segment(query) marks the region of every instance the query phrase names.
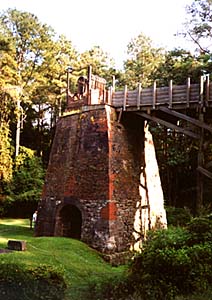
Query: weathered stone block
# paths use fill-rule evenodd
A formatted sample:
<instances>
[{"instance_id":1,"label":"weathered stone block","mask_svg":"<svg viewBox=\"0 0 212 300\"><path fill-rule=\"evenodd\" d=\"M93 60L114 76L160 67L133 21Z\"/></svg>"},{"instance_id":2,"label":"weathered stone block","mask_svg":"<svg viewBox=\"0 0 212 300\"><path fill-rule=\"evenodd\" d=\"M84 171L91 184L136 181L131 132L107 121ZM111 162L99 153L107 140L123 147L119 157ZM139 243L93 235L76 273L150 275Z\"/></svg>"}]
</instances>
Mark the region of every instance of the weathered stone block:
<instances>
[{"instance_id":1,"label":"weathered stone block","mask_svg":"<svg viewBox=\"0 0 212 300\"><path fill-rule=\"evenodd\" d=\"M13 240L9 240L8 243L8 249L12 250L21 251L25 251L26 249L26 242L24 241Z\"/></svg>"}]
</instances>

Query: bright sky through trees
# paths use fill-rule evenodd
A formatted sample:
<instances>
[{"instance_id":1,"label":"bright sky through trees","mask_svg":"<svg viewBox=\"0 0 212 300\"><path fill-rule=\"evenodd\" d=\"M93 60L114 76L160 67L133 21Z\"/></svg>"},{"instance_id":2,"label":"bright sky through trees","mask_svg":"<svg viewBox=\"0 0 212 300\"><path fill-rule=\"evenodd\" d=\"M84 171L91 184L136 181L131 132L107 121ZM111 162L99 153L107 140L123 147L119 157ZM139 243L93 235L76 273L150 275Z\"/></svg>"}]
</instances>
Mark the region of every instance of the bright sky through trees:
<instances>
[{"instance_id":1,"label":"bright sky through trees","mask_svg":"<svg viewBox=\"0 0 212 300\"><path fill-rule=\"evenodd\" d=\"M63 34L71 41L78 51L82 52L89 49L94 45L98 45L112 57L115 59L117 67L121 67L123 59L125 59L127 46L131 39L135 37L142 32L153 40L156 46L161 46L171 48L178 47L182 47L186 48L186 42L178 37L173 36L181 29L186 17L185 6L191 4L192 0L127 0L123 1L117 0L24 0L0 0L0 11L10 8L15 8L22 11L30 12L36 15L41 22L51 26L59 34Z\"/></svg>"}]
</instances>

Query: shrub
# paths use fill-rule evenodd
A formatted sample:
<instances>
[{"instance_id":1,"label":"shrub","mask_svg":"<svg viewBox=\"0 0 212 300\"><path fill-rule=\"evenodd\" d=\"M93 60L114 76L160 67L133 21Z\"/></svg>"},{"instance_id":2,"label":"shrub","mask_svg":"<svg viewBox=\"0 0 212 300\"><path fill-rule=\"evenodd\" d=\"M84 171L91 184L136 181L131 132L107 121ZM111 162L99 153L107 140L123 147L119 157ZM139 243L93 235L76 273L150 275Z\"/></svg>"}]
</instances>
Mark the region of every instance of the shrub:
<instances>
[{"instance_id":1,"label":"shrub","mask_svg":"<svg viewBox=\"0 0 212 300\"><path fill-rule=\"evenodd\" d=\"M211 268L212 262L211 225L211 220L204 218L194 218L189 224L187 228L174 227L166 230L150 231L147 240L143 246L143 251L135 257L130 267L129 279L137 294L139 294L141 299L154 300L152 299L163 300L174 299L176 295L184 294L188 294L205 290L209 288L212 282L212 272Z\"/></svg>"},{"instance_id":2,"label":"shrub","mask_svg":"<svg viewBox=\"0 0 212 300\"><path fill-rule=\"evenodd\" d=\"M35 156L33 150L24 147L20 147L20 153L17 157L14 164L13 176L9 182L5 182L4 187L4 197L2 198L1 205L2 209L1 212L3 216L12 217L19 217L23 218L30 217L35 209L40 198L42 188L44 180L44 170L40 158Z\"/></svg>"},{"instance_id":3,"label":"shrub","mask_svg":"<svg viewBox=\"0 0 212 300\"><path fill-rule=\"evenodd\" d=\"M211 217L199 217L197 218L193 218L187 225L187 229L190 235L189 241L189 245L192 245L206 242L212 240L212 222L210 218Z\"/></svg>"},{"instance_id":4,"label":"shrub","mask_svg":"<svg viewBox=\"0 0 212 300\"><path fill-rule=\"evenodd\" d=\"M36 300L41 299L56 300L60 300L64 299L66 285L62 274L58 271L49 266L42 266L35 268L26 268L25 266L18 264L1 264L0 275L0 299L8 300L13 299L19 300L26 299L31 299Z\"/></svg>"},{"instance_id":5,"label":"shrub","mask_svg":"<svg viewBox=\"0 0 212 300\"><path fill-rule=\"evenodd\" d=\"M184 208L179 208L168 206L170 207L166 207L167 217L167 221L168 225L179 226L185 226L191 219L191 214L188 209Z\"/></svg>"}]
</instances>

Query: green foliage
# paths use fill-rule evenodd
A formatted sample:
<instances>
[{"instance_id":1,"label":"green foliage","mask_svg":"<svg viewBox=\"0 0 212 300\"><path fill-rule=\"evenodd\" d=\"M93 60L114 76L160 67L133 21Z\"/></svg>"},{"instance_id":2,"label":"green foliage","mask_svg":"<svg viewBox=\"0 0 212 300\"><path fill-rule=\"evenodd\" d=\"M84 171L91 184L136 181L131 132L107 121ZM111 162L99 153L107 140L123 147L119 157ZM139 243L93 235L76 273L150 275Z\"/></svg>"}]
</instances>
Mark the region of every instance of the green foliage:
<instances>
[{"instance_id":1,"label":"green foliage","mask_svg":"<svg viewBox=\"0 0 212 300\"><path fill-rule=\"evenodd\" d=\"M191 245L208 242L212 241L212 222L210 218L204 217L200 217L196 218L193 218L187 225L187 229L190 234L189 244Z\"/></svg>"},{"instance_id":2,"label":"green foliage","mask_svg":"<svg viewBox=\"0 0 212 300\"><path fill-rule=\"evenodd\" d=\"M24 147L20 147L20 153L16 159L14 171L13 175L13 179L10 185L11 195L7 196L13 201L19 200L19 201L23 200L32 201L39 200L42 186L43 186L44 174L44 170L43 170L40 158L35 156L32 150Z\"/></svg>"},{"instance_id":3,"label":"green foliage","mask_svg":"<svg viewBox=\"0 0 212 300\"><path fill-rule=\"evenodd\" d=\"M98 46L93 46L90 50L83 52L80 56L80 62L79 67L82 71L80 72L84 72L84 75L86 75L88 65L92 66L92 73L96 75L100 76L106 79L109 79L109 76L112 77L112 75L116 75L111 73L111 71L114 71L114 62L112 58Z\"/></svg>"},{"instance_id":4,"label":"green foliage","mask_svg":"<svg viewBox=\"0 0 212 300\"><path fill-rule=\"evenodd\" d=\"M212 67L211 59L209 55L203 54L197 56L188 51L181 49L174 49L165 53L165 57L163 62L161 63L156 72L157 82L158 86L168 86L171 79L173 84L180 85L185 85L187 82L187 78L190 77L193 83L199 83L200 79L200 76L206 73L211 73Z\"/></svg>"},{"instance_id":5,"label":"green foliage","mask_svg":"<svg viewBox=\"0 0 212 300\"><path fill-rule=\"evenodd\" d=\"M46 299L59 300L64 299L64 295L66 286L63 276L63 274L59 273L53 266L43 265L38 267L34 267L26 266L19 264L1 263L0 276L0 297L5 300L15 299L19 300L32 298L33 299Z\"/></svg>"},{"instance_id":6,"label":"green foliage","mask_svg":"<svg viewBox=\"0 0 212 300\"><path fill-rule=\"evenodd\" d=\"M2 189L2 181L9 181L12 177L12 168L13 164L12 159L12 148L10 144L9 131L9 127L5 122L1 122L0 125L0 177L1 181L0 186L0 193Z\"/></svg>"},{"instance_id":7,"label":"green foliage","mask_svg":"<svg viewBox=\"0 0 212 300\"><path fill-rule=\"evenodd\" d=\"M156 78L155 77L156 71L159 66L163 62L164 58L163 50L159 48L154 47L152 42L150 38L141 33L128 44L128 52L129 58L125 61L124 65L125 73L125 83L131 88L136 88L138 83L141 82L143 87L147 87L151 85Z\"/></svg>"},{"instance_id":8,"label":"green foliage","mask_svg":"<svg viewBox=\"0 0 212 300\"><path fill-rule=\"evenodd\" d=\"M212 272L211 268L212 260L212 253L211 234L212 232L211 221L206 218L199 219L198 224L198 218L192 220L186 230L180 227L150 232L147 240L144 244L143 251L135 258L130 267L130 280L136 291L140 295L141 299L168 299L174 299L176 295L185 294L191 294L195 292L207 290L210 286L212 282Z\"/></svg>"},{"instance_id":9,"label":"green foliage","mask_svg":"<svg viewBox=\"0 0 212 300\"><path fill-rule=\"evenodd\" d=\"M189 210L185 208L179 208L168 206L167 208L166 206L167 217L167 221L168 225L179 226L185 226L191 219L191 214Z\"/></svg>"},{"instance_id":10,"label":"green foliage","mask_svg":"<svg viewBox=\"0 0 212 300\"><path fill-rule=\"evenodd\" d=\"M191 3L192 4L187 6L187 17L188 15L187 21L184 26L185 26L185 30L182 34L196 44L198 50L202 53L210 53L210 40L212 33L212 18L211 10L212 4L211 0L195 0Z\"/></svg>"},{"instance_id":11,"label":"green foliage","mask_svg":"<svg viewBox=\"0 0 212 300\"><path fill-rule=\"evenodd\" d=\"M43 299L66 299L70 300L88 299L86 295L91 295L90 287L97 289L105 283L119 282L126 277L124 274L125 270L124 266L114 267L104 261L99 253L78 240L60 237L34 237L33 232L29 227L29 220L17 219L0 219L0 229L1 235L0 244L0 248L5 248L7 243L8 239L26 240L27 251L16 251L6 254L1 254L0 267L0 274L2 272L12 279L11 287L15 286L17 295L25 289L26 295L30 295L32 299L42 299L42 294L46 297L49 291L49 298ZM16 265L20 273L20 277L12 272ZM0 293L0 299L8 300L13 299L20 299L12 295L13 289L11 290L11 298L7 299L2 298ZM21 279L21 285L15 285L14 278ZM9 294L11 286L2 286ZM40 298L34 298L32 294L34 291L35 295L40 295ZM45 282L40 286L41 291L38 291L41 281ZM54 297L54 293L58 288L58 293ZM23 294L23 300L30 299L26 297ZM63 298L63 292L66 285L65 295ZM7 272L6 265L11 266ZM29 282L30 285L28 287L24 284ZM99 299L94 296L90 299Z\"/></svg>"},{"instance_id":12,"label":"green foliage","mask_svg":"<svg viewBox=\"0 0 212 300\"><path fill-rule=\"evenodd\" d=\"M134 298L128 298L132 294L134 290L130 285L125 273L121 278L119 277L114 277L112 281L111 280L107 280L96 282L90 283L88 289L86 292L86 299L89 300L97 299L100 300L113 300L117 299L122 300L131 299L133 300ZM138 298L135 298L136 299L138 300Z\"/></svg>"},{"instance_id":13,"label":"green foliage","mask_svg":"<svg viewBox=\"0 0 212 300\"><path fill-rule=\"evenodd\" d=\"M17 157L14 164L13 176L9 182L4 182L3 188L3 192L4 198L2 202L2 214L10 215L12 213L13 216L22 216L31 215L40 198L42 188L44 180L44 172L40 158L36 157L33 150L24 147L20 147L20 153Z\"/></svg>"},{"instance_id":14,"label":"green foliage","mask_svg":"<svg viewBox=\"0 0 212 300\"><path fill-rule=\"evenodd\" d=\"M194 178L196 175L195 171L197 162L197 147L196 142L192 140L188 137L176 131L157 124L151 121L150 129L153 135L154 143L156 151L157 159L159 165L160 175L164 193L165 199L167 199L167 205L169 206L188 207L192 211L194 207L194 202L193 200L196 195L195 191L196 185L194 182ZM185 126L185 123L181 122L181 127Z\"/></svg>"},{"instance_id":15,"label":"green foliage","mask_svg":"<svg viewBox=\"0 0 212 300\"><path fill-rule=\"evenodd\" d=\"M25 291L27 296L37 291L38 295L46 295L45 288L49 293L49 299L54 299L54 292L58 288L60 299L74 299L124 300L128 299L133 300L173 299L177 299L208 300L212 296L208 289L212 282L212 247L211 242L197 243L192 246L189 246L191 236L196 229L189 230L179 227L149 232L149 237L144 245L143 251L130 263L129 268L123 267L113 267L102 260L99 254L80 241L65 238L49 237L33 237L27 220L9 219L0 220L0 230L1 234L0 247L5 247L7 240L12 239L26 240L27 250L22 252L17 251L7 254L1 254L0 269L0 289L10 293L12 299L14 288L21 293ZM6 281L1 281L2 277L9 279L10 286L6 285ZM194 293L198 295L201 291L202 298L195 297ZM62 295L66 287L65 296ZM27 287L25 282L30 283ZM40 291L37 290L40 285Z\"/></svg>"}]
</instances>

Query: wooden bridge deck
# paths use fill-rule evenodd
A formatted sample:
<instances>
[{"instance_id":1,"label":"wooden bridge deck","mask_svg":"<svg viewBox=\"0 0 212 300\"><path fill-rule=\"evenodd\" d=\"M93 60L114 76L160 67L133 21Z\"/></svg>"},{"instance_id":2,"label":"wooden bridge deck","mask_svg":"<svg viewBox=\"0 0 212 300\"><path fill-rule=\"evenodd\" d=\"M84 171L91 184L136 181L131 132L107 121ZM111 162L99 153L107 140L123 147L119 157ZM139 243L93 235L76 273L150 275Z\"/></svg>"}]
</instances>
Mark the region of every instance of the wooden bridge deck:
<instances>
[{"instance_id":1,"label":"wooden bridge deck","mask_svg":"<svg viewBox=\"0 0 212 300\"><path fill-rule=\"evenodd\" d=\"M198 106L203 107L212 107L212 84L209 83L209 78L207 77L205 81L202 76L199 84L190 84L190 79L188 79L187 84L183 85L173 85L171 80L168 87L157 87L155 82L152 88L146 88L142 89L140 84L137 89L132 91L128 91L126 85L123 91L115 91L111 89L106 102L110 105L118 109L123 109L124 111L135 110L153 110L163 106L173 109L193 108Z\"/></svg>"},{"instance_id":2,"label":"wooden bridge deck","mask_svg":"<svg viewBox=\"0 0 212 300\"><path fill-rule=\"evenodd\" d=\"M190 137L199 140L198 161L197 173L198 181L197 206L201 207L203 200L203 175L212 179L211 162L206 163L204 157L204 149L203 145L209 145L208 135L206 136L204 132L206 131L210 133L211 140L212 126L207 123L206 116L211 118L212 98L212 83L209 82L209 76L203 77L202 75L199 83L191 84L189 77L185 85L174 85L171 79L169 86L163 87L157 87L156 82L149 88L142 88L140 83L136 90L130 91L126 85L122 91L115 91L115 83L110 90L106 91L104 82L95 77L93 80L90 74L86 89L86 93L79 95L77 102L73 97L69 97L69 91L67 87L67 108L64 116L76 113L86 109L98 109L106 104L115 108L117 112L117 121L120 122L122 118L122 112L133 112L132 114L138 115L144 119L159 123L165 126ZM177 120L185 121L192 126L183 126ZM191 118L190 112L195 109L195 113ZM207 143L203 140L207 137ZM209 111L210 109L210 114L204 114Z\"/></svg>"}]
</instances>

